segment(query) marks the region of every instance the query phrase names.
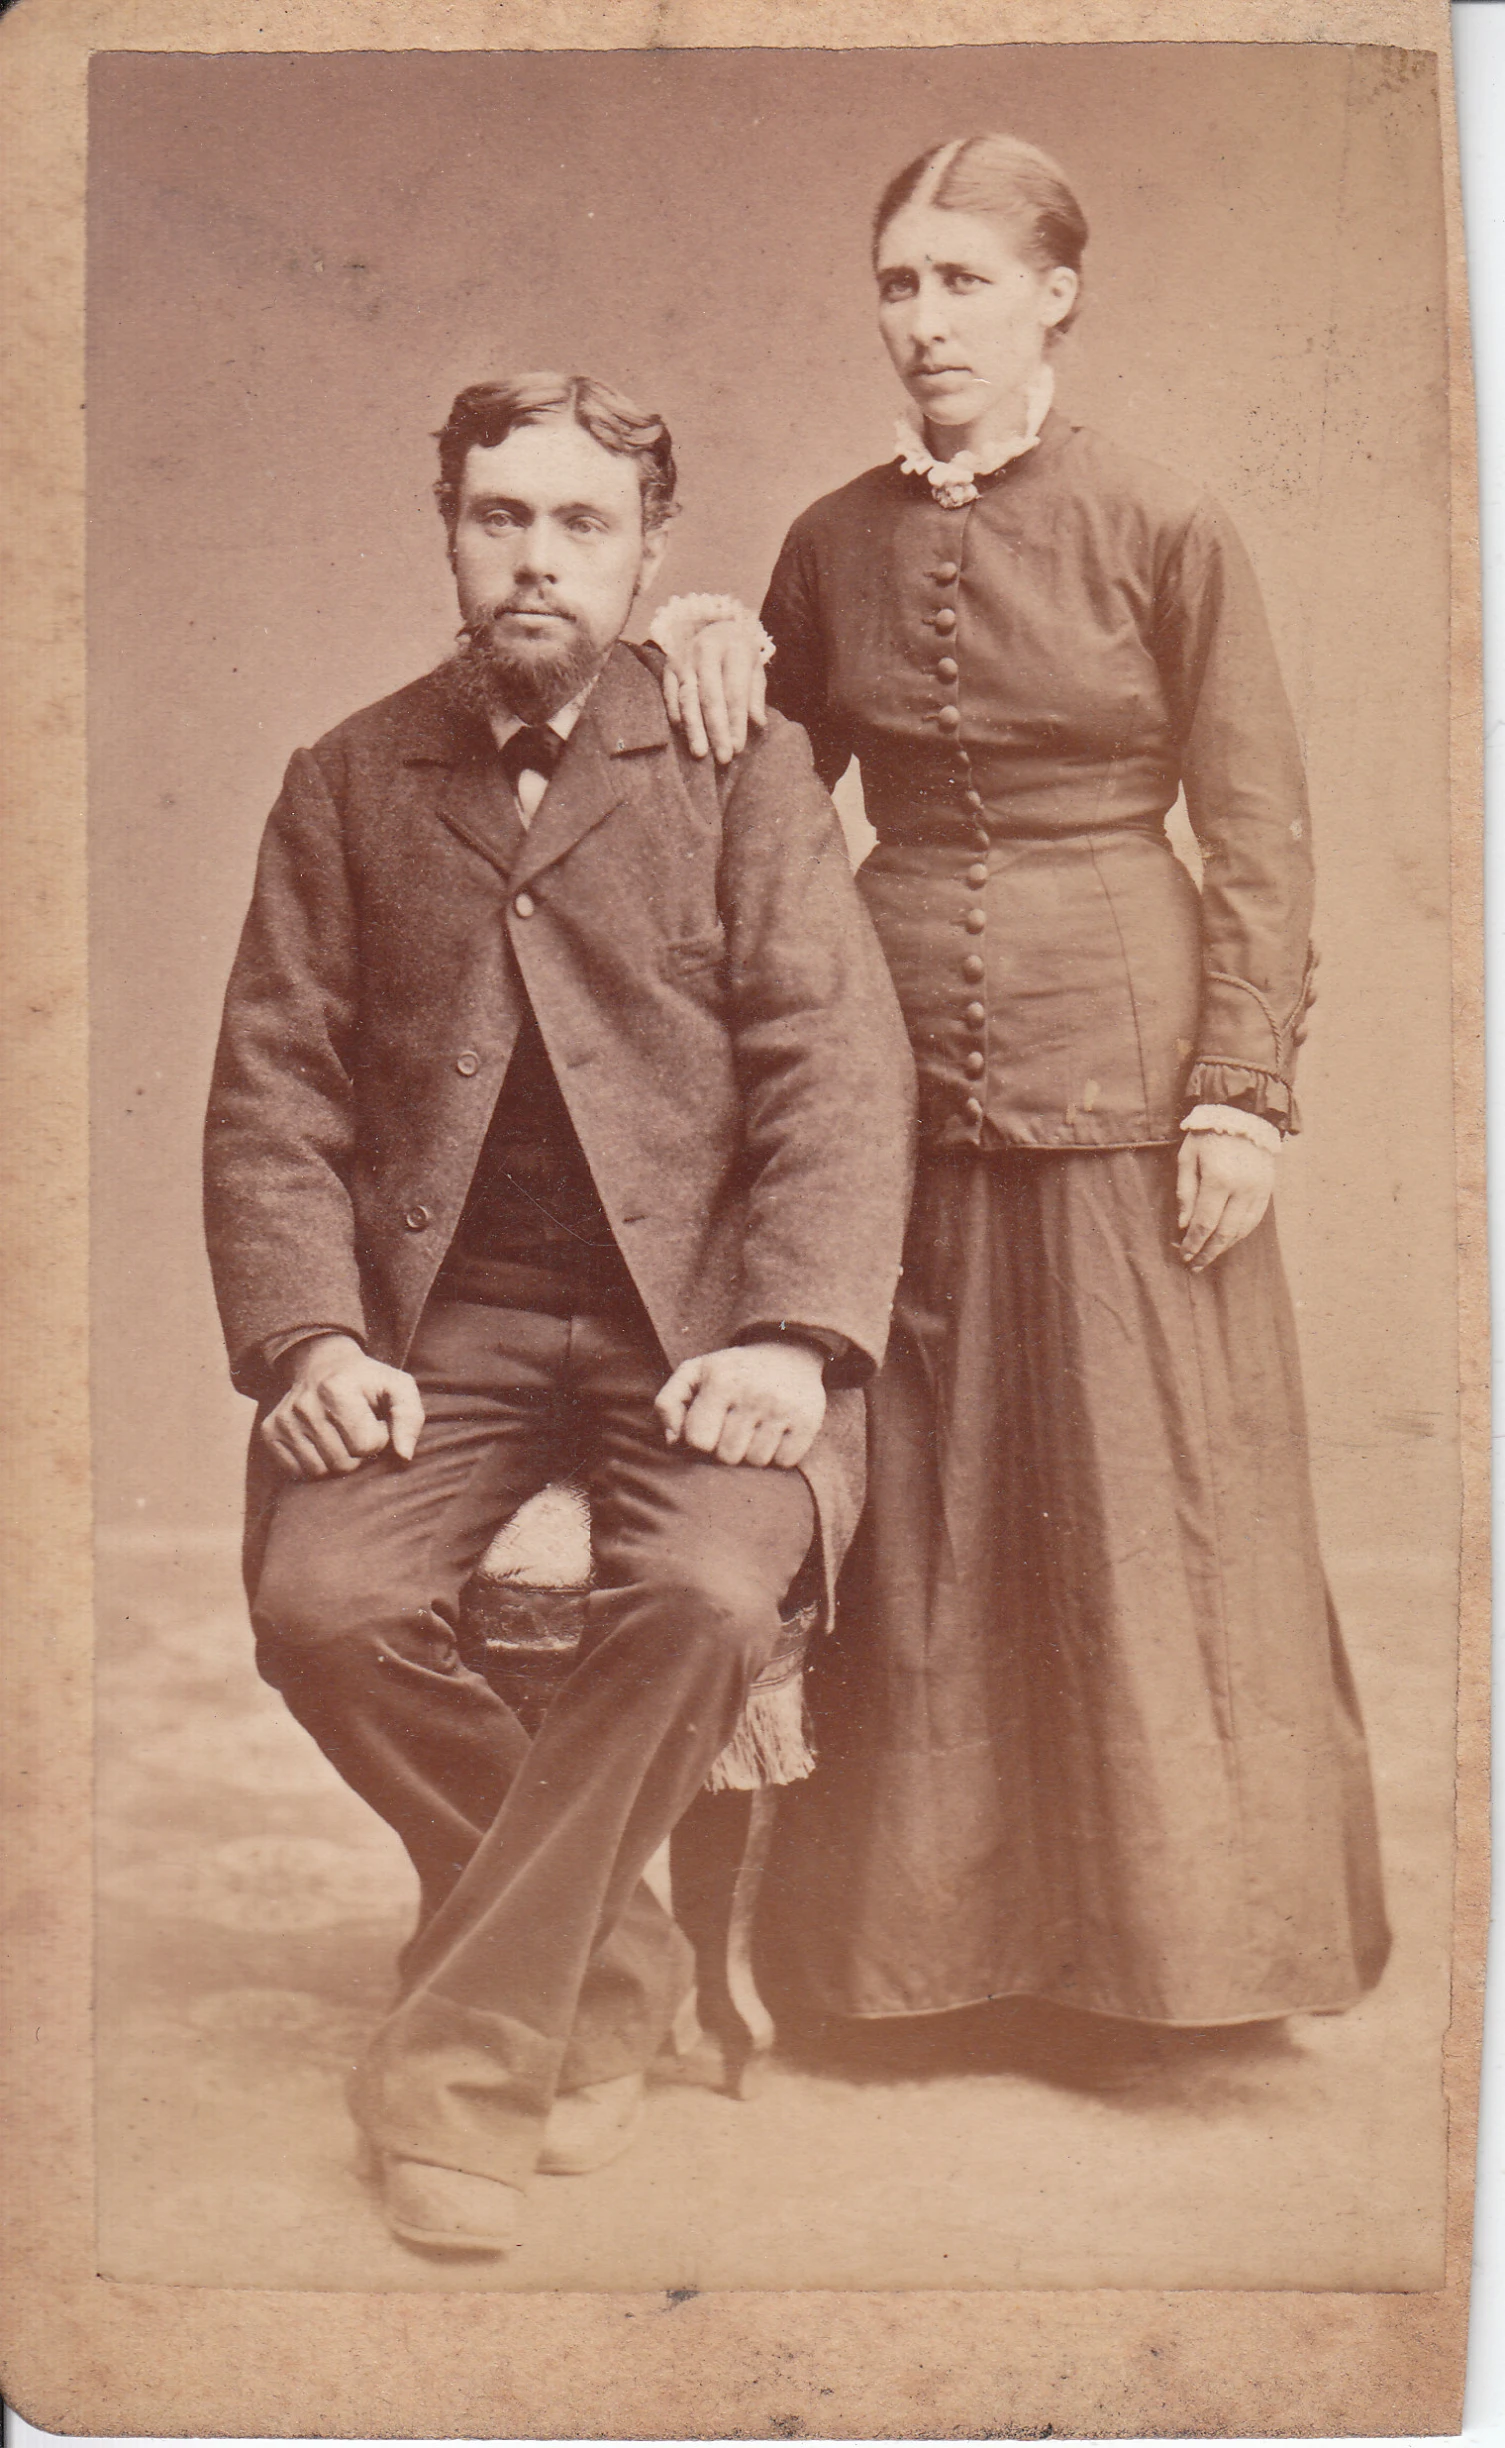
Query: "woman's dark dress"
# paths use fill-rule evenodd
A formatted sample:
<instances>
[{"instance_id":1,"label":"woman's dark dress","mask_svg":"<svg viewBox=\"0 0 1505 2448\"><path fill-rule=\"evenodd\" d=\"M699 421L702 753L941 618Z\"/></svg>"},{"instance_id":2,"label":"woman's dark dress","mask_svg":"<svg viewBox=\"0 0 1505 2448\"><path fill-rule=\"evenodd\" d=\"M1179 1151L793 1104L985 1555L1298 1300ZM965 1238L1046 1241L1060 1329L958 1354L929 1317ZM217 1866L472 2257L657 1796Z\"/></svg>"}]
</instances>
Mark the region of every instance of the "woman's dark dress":
<instances>
[{"instance_id":1,"label":"woman's dark dress","mask_svg":"<svg viewBox=\"0 0 1505 2448\"><path fill-rule=\"evenodd\" d=\"M1295 1037L1308 996L1311 859L1301 760L1252 571L1225 517L1205 495L1052 412L1036 447L946 510L921 477L883 466L815 505L791 530L766 602L773 702L806 727L828 784L857 756L877 845L860 878L903 1002L921 1079L923 1156L890 1357L871 1398L869 1503L815 1687L823 1767L787 1813L782 1850L807 1985L828 2010L881 2017L1019 1993L1157 2022L1208 2024L1345 2004L1378 1978L1388 1949L1364 1736L1318 1556L1293 1324L1271 1218L1199 1276L1174 1250L1178 1126L1193 1104L1235 1104L1289 1126ZM1180 786L1205 859L1201 901L1163 830Z\"/></svg>"}]
</instances>

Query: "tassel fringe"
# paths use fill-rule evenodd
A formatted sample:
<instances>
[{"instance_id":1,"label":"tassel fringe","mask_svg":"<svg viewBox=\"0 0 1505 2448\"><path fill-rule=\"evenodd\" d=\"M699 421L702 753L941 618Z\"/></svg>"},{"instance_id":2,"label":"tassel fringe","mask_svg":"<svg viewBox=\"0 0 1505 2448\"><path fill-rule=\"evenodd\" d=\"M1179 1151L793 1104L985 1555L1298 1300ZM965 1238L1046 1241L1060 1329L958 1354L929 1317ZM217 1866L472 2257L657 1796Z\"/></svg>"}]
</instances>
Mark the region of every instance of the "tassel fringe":
<instances>
[{"instance_id":1,"label":"tassel fringe","mask_svg":"<svg viewBox=\"0 0 1505 2448\"><path fill-rule=\"evenodd\" d=\"M808 1778L815 1765L804 1704L802 1676L798 1659L775 1682L755 1681L737 1729L706 1779L707 1792L755 1791L765 1787L786 1785Z\"/></svg>"},{"instance_id":2,"label":"tassel fringe","mask_svg":"<svg viewBox=\"0 0 1505 2448\"><path fill-rule=\"evenodd\" d=\"M785 1622L775 1653L752 1684L739 1726L707 1777L706 1791L751 1791L799 1782L811 1774L816 1764L804 1699L803 1664L807 1642L818 1621L819 1607L811 1603Z\"/></svg>"}]
</instances>

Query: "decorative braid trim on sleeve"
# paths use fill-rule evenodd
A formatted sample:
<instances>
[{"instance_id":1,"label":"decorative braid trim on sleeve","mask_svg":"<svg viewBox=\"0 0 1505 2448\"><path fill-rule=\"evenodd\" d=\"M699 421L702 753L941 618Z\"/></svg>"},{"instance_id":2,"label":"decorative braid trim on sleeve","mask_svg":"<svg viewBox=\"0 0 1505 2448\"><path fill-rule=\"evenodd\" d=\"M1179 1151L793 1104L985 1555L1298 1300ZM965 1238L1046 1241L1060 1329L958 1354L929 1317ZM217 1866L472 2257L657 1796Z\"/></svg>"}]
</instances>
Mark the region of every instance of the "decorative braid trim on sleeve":
<instances>
[{"instance_id":1,"label":"decorative braid trim on sleeve","mask_svg":"<svg viewBox=\"0 0 1505 2448\"><path fill-rule=\"evenodd\" d=\"M1284 1022L1280 1021L1266 997L1249 981L1231 972L1210 970L1205 972L1207 983L1235 989L1253 1000L1271 1030L1276 1056L1275 1075L1288 1081L1294 1055L1306 1036L1306 1018L1316 998L1315 974L1321 955L1309 943L1299 992ZM1239 1066L1257 1070L1265 1067L1257 1064Z\"/></svg>"}]
</instances>

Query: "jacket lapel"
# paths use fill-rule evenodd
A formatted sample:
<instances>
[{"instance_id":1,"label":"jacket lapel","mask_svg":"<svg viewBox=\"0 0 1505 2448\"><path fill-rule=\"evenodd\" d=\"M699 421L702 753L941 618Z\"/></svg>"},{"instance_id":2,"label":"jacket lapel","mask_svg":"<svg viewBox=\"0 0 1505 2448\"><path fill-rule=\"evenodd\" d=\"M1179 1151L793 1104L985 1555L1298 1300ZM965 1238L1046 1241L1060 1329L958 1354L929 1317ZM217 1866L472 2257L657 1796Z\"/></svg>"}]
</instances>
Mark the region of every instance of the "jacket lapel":
<instances>
[{"instance_id":1,"label":"jacket lapel","mask_svg":"<svg viewBox=\"0 0 1505 2448\"><path fill-rule=\"evenodd\" d=\"M526 838L522 819L493 744L488 741L487 748L454 767L445 775L436 805L438 815L458 836L490 862L506 880L512 877Z\"/></svg>"},{"instance_id":2,"label":"jacket lapel","mask_svg":"<svg viewBox=\"0 0 1505 2448\"><path fill-rule=\"evenodd\" d=\"M428 774L418 786L419 801L506 880L525 836L518 807L500 766L496 746L486 723L459 708L445 687L441 674L433 674L409 711L402 763Z\"/></svg>"},{"instance_id":3,"label":"jacket lapel","mask_svg":"<svg viewBox=\"0 0 1505 2448\"><path fill-rule=\"evenodd\" d=\"M511 870L510 881L515 888L561 858L614 810L629 790L629 770L618 761L637 751L666 744L670 736L667 715L657 681L629 650L619 644L613 648L585 705L554 776L529 826Z\"/></svg>"}]
</instances>

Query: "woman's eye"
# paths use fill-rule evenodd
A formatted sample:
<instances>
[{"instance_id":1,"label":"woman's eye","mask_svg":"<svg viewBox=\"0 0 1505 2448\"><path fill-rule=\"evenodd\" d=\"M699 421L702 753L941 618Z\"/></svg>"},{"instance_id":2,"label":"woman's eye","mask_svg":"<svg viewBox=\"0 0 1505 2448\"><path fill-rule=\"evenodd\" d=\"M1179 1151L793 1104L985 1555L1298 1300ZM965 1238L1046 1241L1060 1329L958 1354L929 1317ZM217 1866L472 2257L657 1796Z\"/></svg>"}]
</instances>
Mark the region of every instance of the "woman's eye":
<instances>
[{"instance_id":1,"label":"woman's eye","mask_svg":"<svg viewBox=\"0 0 1505 2448\"><path fill-rule=\"evenodd\" d=\"M988 284L984 276L969 272L959 271L948 275L948 286L954 291L966 293Z\"/></svg>"},{"instance_id":2,"label":"woman's eye","mask_svg":"<svg viewBox=\"0 0 1505 2448\"><path fill-rule=\"evenodd\" d=\"M908 275L892 277L879 283L879 301L886 304L899 301L914 294L914 282Z\"/></svg>"}]
</instances>

